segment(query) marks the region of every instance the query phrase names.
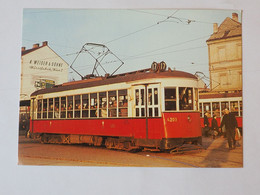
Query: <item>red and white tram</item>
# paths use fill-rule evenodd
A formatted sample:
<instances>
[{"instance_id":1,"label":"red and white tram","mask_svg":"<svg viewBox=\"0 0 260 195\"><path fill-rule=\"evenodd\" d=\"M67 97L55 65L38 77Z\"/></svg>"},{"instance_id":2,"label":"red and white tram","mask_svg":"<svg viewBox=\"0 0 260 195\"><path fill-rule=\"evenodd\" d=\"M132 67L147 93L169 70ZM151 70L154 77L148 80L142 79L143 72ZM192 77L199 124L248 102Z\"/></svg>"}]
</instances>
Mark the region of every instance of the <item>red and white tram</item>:
<instances>
[{"instance_id":1,"label":"red and white tram","mask_svg":"<svg viewBox=\"0 0 260 195\"><path fill-rule=\"evenodd\" d=\"M213 115L217 116L218 125L220 125L223 114L224 109L226 108L235 115L237 120L238 126L241 130L242 132L242 113L243 109L242 104L242 92L222 93L211 93L207 92L203 93L203 92L199 94L199 107L201 120L201 124L202 128L204 125L204 121L203 117L206 111L209 115L209 119L210 125Z\"/></svg>"},{"instance_id":2,"label":"red and white tram","mask_svg":"<svg viewBox=\"0 0 260 195\"><path fill-rule=\"evenodd\" d=\"M145 69L138 71L106 77L97 77L84 80L66 83L47 89L38 90L31 95L31 115L29 135L33 138L38 138L44 143L86 143L90 145L100 146L103 145L109 148L128 150L141 149L146 147L159 149L163 151L170 150L185 143L200 144L202 142L200 122L200 115L198 109L198 79L194 75L185 72L168 70L168 71Z\"/></svg>"}]
</instances>

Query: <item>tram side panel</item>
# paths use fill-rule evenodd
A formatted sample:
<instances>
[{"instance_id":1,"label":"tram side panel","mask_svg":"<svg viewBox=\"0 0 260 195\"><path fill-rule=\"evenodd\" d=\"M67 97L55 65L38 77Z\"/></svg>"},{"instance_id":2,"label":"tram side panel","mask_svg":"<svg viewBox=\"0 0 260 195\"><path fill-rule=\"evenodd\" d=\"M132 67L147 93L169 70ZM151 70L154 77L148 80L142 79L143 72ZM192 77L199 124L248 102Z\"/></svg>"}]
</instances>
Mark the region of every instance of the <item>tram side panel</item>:
<instances>
[{"instance_id":1,"label":"tram side panel","mask_svg":"<svg viewBox=\"0 0 260 195\"><path fill-rule=\"evenodd\" d=\"M193 113L187 112L173 112L171 113L163 113L164 132L163 137L166 138L192 138L199 137L201 136L200 117L198 112L191 112Z\"/></svg>"}]
</instances>

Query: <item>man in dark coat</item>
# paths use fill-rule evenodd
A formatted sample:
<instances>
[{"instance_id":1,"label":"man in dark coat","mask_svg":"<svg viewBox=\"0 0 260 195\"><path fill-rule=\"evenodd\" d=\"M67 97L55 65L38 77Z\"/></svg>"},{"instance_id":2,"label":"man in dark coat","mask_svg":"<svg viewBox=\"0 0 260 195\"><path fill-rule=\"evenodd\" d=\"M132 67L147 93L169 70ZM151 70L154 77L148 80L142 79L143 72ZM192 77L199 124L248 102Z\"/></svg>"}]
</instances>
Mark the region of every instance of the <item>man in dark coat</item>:
<instances>
[{"instance_id":1,"label":"man in dark coat","mask_svg":"<svg viewBox=\"0 0 260 195\"><path fill-rule=\"evenodd\" d=\"M208 137L209 129L208 113L206 112L205 111L204 118L204 134L207 138Z\"/></svg>"},{"instance_id":2,"label":"man in dark coat","mask_svg":"<svg viewBox=\"0 0 260 195\"><path fill-rule=\"evenodd\" d=\"M226 109L224 110L225 114L221 122L220 128L222 128L225 124L226 134L228 141L229 148L231 151L232 147L232 140L233 142L233 147L235 150L236 146L235 134L235 130L237 127L237 122L235 116L231 113L230 113L228 109Z\"/></svg>"}]
</instances>

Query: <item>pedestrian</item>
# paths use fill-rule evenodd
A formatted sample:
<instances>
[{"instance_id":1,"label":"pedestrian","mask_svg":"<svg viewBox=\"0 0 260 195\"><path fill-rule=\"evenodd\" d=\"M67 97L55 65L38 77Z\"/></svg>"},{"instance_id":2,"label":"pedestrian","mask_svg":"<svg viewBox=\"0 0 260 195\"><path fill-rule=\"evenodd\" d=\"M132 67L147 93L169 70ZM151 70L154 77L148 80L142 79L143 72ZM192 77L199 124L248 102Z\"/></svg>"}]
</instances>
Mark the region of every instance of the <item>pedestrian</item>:
<instances>
[{"instance_id":1,"label":"pedestrian","mask_svg":"<svg viewBox=\"0 0 260 195\"><path fill-rule=\"evenodd\" d=\"M209 129L208 113L206 112L205 111L204 118L204 134L207 138L208 137Z\"/></svg>"},{"instance_id":2,"label":"pedestrian","mask_svg":"<svg viewBox=\"0 0 260 195\"><path fill-rule=\"evenodd\" d=\"M215 114L214 116L213 114L213 118L211 122L211 127L213 139L215 139L218 134L218 128L219 130L218 125L216 118Z\"/></svg>"},{"instance_id":3,"label":"pedestrian","mask_svg":"<svg viewBox=\"0 0 260 195\"><path fill-rule=\"evenodd\" d=\"M228 142L229 147L230 151L231 149L235 149L236 148L235 131L236 127L237 129L237 122L235 117L232 113L231 114L227 108L224 111L225 115L224 115L222 120L221 123L220 128L222 128L224 124L225 126L226 134ZM232 146L233 144L233 148Z\"/></svg>"}]
</instances>

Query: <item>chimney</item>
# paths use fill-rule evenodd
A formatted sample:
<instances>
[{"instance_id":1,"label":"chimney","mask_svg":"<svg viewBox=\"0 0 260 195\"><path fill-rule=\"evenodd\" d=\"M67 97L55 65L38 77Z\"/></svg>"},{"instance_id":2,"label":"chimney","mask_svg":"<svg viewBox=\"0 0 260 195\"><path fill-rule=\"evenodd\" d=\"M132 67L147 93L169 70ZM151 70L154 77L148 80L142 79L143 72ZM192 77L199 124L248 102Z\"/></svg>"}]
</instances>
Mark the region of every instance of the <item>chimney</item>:
<instances>
[{"instance_id":1,"label":"chimney","mask_svg":"<svg viewBox=\"0 0 260 195\"><path fill-rule=\"evenodd\" d=\"M213 25L213 33L217 33L218 31L218 25L219 24L215 23Z\"/></svg>"},{"instance_id":2,"label":"chimney","mask_svg":"<svg viewBox=\"0 0 260 195\"><path fill-rule=\"evenodd\" d=\"M21 47L21 50L22 52L26 50L26 47Z\"/></svg>"},{"instance_id":3,"label":"chimney","mask_svg":"<svg viewBox=\"0 0 260 195\"><path fill-rule=\"evenodd\" d=\"M238 22L238 14L236 13L232 13L232 19Z\"/></svg>"},{"instance_id":4,"label":"chimney","mask_svg":"<svg viewBox=\"0 0 260 195\"><path fill-rule=\"evenodd\" d=\"M39 48L39 44L37 44L39 43L35 44L34 43L33 48Z\"/></svg>"},{"instance_id":5,"label":"chimney","mask_svg":"<svg viewBox=\"0 0 260 195\"><path fill-rule=\"evenodd\" d=\"M48 41L44 41L43 43L42 41L42 46L47 46L48 45Z\"/></svg>"}]
</instances>

